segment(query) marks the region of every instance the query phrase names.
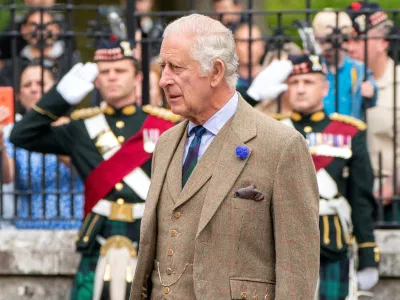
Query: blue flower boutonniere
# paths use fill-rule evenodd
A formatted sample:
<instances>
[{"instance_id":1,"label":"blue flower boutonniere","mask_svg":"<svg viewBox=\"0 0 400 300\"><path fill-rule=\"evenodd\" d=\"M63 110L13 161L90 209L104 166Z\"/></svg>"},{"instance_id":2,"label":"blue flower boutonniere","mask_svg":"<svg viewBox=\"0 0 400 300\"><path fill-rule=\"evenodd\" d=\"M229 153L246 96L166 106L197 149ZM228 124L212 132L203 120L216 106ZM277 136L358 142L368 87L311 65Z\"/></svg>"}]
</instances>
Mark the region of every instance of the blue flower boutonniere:
<instances>
[{"instance_id":1,"label":"blue flower boutonniere","mask_svg":"<svg viewBox=\"0 0 400 300\"><path fill-rule=\"evenodd\" d=\"M242 160L244 160L248 157L249 153L249 148L245 146L237 146L235 150L235 152L236 156Z\"/></svg>"}]
</instances>

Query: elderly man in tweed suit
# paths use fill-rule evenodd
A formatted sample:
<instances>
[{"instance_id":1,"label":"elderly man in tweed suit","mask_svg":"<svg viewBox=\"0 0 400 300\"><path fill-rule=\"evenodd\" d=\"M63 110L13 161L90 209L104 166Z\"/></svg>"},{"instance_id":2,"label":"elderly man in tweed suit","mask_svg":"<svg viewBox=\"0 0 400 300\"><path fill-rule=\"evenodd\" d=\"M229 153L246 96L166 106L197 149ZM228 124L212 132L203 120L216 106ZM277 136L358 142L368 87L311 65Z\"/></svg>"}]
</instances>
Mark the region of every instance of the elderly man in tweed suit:
<instances>
[{"instance_id":1,"label":"elderly man in tweed suit","mask_svg":"<svg viewBox=\"0 0 400 300\"><path fill-rule=\"evenodd\" d=\"M162 135L157 143L153 159L153 176L142 223L138 263L131 291L131 300L148 299L219 299L313 299L316 288L319 266L318 191L314 167L304 138L294 130L256 111L235 91L237 64L233 34L219 22L208 17L196 14L177 19L166 28L160 54L163 72L160 82L173 112L188 119Z\"/></svg>"}]
</instances>

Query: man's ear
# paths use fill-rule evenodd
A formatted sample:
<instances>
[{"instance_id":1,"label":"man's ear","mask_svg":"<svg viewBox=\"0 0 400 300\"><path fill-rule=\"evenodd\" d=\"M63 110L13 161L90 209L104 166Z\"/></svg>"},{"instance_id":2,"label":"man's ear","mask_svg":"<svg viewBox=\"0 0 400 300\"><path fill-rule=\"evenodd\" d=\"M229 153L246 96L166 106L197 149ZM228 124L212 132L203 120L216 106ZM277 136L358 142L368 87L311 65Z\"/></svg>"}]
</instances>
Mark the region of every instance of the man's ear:
<instances>
[{"instance_id":1,"label":"man's ear","mask_svg":"<svg viewBox=\"0 0 400 300\"><path fill-rule=\"evenodd\" d=\"M211 87L215 87L219 85L223 79L225 75L225 66L221 59L216 59L214 62L214 66L212 71L211 74L210 81Z\"/></svg>"},{"instance_id":2,"label":"man's ear","mask_svg":"<svg viewBox=\"0 0 400 300\"><path fill-rule=\"evenodd\" d=\"M385 40L384 40L382 44L383 44L384 51L388 51L390 45L389 41Z\"/></svg>"},{"instance_id":3,"label":"man's ear","mask_svg":"<svg viewBox=\"0 0 400 300\"><path fill-rule=\"evenodd\" d=\"M99 89L99 85L100 85L98 77L97 76L94 82L95 87L98 89Z\"/></svg>"}]
</instances>

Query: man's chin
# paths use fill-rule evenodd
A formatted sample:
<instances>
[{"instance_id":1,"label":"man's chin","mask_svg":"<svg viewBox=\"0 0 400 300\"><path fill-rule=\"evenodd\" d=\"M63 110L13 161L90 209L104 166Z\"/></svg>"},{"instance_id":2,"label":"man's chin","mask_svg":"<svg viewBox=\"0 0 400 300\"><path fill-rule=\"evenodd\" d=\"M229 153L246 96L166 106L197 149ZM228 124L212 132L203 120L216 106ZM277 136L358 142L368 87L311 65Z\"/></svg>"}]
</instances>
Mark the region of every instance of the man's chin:
<instances>
[{"instance_id":1,"label":"man's chin","mask_svg":"<svg viewBox=\"0 0 400 300\"><path fill-rule=\"evenodd\" d=\"M293 105L294 112L295 111L301 113L302 113L309 110L310 108L309 106L305 104L306 105Z\"/></svg>"},{"instance_id":2,"label":"man's chin","mask_svg":"<svg viewBox=\"0 0 400 300\"><path fill-rule=\"evenodd\" d=\"M119 103L118 102L123 98L121 96L117 96L111 95L107 97L105 97L104 101L111 105L115 105Z\"/></svg>"},{"instance_id":3,"label":"man's chin","mask_svg":"<svg viewBox=\"0 0 400 300\"><path fill-rule=\"evenodd\" d=\"M182 107L178 105L170 105L170 110L176 115L183 116L181 117L186 117L186 110Z\"/></svg>"}]
</instances>

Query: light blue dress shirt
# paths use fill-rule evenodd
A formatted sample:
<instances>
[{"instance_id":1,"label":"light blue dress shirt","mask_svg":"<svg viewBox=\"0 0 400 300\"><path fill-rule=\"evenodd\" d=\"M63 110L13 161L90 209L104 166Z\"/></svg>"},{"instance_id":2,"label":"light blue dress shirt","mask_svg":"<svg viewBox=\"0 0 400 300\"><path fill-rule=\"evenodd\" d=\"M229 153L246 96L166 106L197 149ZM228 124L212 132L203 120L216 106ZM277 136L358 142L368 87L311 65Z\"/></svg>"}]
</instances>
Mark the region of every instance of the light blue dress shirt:
<instances>
[{"instance_id":1,"label":"light blue dress shirt","mask_svg":"<svg viewBox=\"0 0 400 300\"><path fill-rule=\"evenodd\" d=\"M199 151L199 155L198 160L202 156L215 137L222 128L227 122L235 113L237 109L238 105L238 96L237 91L228 102L218 111L209 119L202 125L206 130L202 137L200 146ZM189 120L188 129L188 137L185 144L184 157L184 161L186 157L190 145L195 136L193 132L190 136L189 134L194 127L199 126Z\"/></svg>"}]
</instances>

